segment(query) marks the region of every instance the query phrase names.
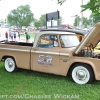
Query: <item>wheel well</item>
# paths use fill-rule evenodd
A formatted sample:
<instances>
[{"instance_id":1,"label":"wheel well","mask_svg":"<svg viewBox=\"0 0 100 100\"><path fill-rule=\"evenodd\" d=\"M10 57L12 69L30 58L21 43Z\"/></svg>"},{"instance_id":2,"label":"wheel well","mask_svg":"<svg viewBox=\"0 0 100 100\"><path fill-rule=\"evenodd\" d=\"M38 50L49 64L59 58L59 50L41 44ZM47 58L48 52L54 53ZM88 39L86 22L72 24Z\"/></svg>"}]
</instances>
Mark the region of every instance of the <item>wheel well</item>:
<instances>
[{"instance_id":1,"label":"wheel well","mask_svg":"<svg viewBox=\"0 0 100 100\"><path fill-rule=\"evenodd\" d=\"M5 59L9 57L14 59L15 61L14 57L7 55L6 55L2 57L2 61L6 60Z\"/></svg>"},{"instance_id":2,"label":"wheel well","mask_svg":"<svg viewBox=\"0 0 100 100\"><path fill-rule=\"evenodd\" d=\"M74 65L79 64L84 64L88 65L91 69L93 73L94 77L95 77L93 69L94 68L90 67L92 66L86 63L77 62L73 63L70 67L68 71L68 75L70 75L70 73Z\"/></svg>"}]
</instances>

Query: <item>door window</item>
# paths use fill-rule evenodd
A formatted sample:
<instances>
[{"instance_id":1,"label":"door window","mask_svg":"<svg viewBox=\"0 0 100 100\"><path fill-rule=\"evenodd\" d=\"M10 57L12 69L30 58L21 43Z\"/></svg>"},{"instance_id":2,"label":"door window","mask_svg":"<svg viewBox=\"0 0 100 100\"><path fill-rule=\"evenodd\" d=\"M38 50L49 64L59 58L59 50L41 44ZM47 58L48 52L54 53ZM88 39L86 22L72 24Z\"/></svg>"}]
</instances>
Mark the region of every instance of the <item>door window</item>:
<instances>
[{"instance_id":1,"label":"door window","mask_svg":"<svg viewBox=\"0 0 100 100\"><path fill-rule=\"evenodd\" d=\"M39 48L49 48L58 47L58 40L56 35L42 35L39 40L38 47Z\"/></svg>"}]
</instances>

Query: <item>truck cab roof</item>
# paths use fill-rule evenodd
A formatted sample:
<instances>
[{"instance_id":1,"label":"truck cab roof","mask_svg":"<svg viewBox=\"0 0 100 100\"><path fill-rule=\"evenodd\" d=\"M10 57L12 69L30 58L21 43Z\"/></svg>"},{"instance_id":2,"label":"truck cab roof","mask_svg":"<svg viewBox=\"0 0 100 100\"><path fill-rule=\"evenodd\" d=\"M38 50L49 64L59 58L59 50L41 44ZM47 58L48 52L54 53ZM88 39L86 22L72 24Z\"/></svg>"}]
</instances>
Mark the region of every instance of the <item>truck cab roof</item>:
<instances>
[{"instance_id":1,"label":"truck cab roof","mask_svg":"<svg viewBox=\"0 0 100 100\"><path fill-rule=\"evenodd\" d=\"M40 30L40 31L36 33L35 38L34 44L33 47L36 47L38 40L41 35L46 35L47 34L54 35L55 34L56 35L61 34L59 35L63 34L74 35L79 34L80 35L84 35L88 33L86 32L81 30L69 29L44 29Z\"/></svg>"},{"instance_id":2,"label":"truck cab roof","mask_svg":"<svg viewBox=\"0 0 100 100\"><path fill-rule=\"evenodd\" d=\"M44 31L42 32L47 31L53 31L58 32L56 31L61 32L69 32L81 35L86 35L88 32L82 30L72 29L44 29L40 30L40 32Z\"/></svg>"}]
</instances>

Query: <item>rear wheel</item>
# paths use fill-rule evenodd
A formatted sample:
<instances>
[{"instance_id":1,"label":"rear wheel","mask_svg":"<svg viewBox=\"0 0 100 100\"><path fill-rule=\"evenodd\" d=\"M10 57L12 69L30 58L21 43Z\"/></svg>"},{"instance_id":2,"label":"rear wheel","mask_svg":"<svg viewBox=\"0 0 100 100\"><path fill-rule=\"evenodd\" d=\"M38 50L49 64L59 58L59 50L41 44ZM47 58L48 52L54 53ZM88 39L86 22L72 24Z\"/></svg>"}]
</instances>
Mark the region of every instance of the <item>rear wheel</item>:
<instances>
[{"instance_id":1,"label":"rear wheel","mask_svg":"<svg viewBox=\"0 0 100 100\"><path fill-rule=\"evenodd\" d=\"M13 58L9 57L5 59L4 64L5 68L7 72L13 72L17 71L18 67L17 69L15 61Z\"/></svg>"},{"instance_id":2,"label":"rear wheel","mask_svg":"<svg viewBox=\"0 0 100 100\"><path fill-rule=\"evenodd\" d=\"M74 82L76 82L78 84L82 84L91 83L94 77L94 75L92 70L89 65L85 64L78 64L74 65L71 71L71 76Z\"/></svg>"}]
</instances>

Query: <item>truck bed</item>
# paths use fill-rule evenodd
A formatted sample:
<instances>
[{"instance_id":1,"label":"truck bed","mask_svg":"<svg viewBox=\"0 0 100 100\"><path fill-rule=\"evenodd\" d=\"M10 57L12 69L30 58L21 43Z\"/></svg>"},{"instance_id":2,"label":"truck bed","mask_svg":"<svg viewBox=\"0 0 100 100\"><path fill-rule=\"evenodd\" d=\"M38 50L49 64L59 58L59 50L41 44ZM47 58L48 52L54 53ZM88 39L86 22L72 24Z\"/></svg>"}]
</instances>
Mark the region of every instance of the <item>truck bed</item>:
<instances>
[{"instance_id":1,"label":"truck bed","mask_svg":"<svg viewBox=\"0 0 100 100\"><path fill-rule=\"evenodd\" d=\"M24 46L28 46L32 47L33 45L33 43L20 42L11 41L7 42L3 41L0 43L2 44L15 45Z\"/></svg>"}]
</instances>

